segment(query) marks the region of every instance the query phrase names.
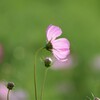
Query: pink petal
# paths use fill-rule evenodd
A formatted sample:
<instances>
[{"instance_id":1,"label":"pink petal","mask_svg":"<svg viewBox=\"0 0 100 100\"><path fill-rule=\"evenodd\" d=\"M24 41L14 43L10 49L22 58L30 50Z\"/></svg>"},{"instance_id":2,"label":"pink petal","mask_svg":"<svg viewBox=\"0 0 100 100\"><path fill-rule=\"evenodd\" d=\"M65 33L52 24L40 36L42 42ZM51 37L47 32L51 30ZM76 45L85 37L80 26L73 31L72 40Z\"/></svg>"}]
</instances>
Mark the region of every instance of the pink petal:
<instances>
[{"instance_id":1,"label":"pink petal","mask_svg":"<svg viewBox=\"0 0 100 100\"><path fill-rule=\"evenodd\" d=\"M50 41L55 39L62 34L62 30L57 26L51 25L49 25L47 29L47 33L46 31L47 35L47 40Z\"/></svg>"},{"instance_id":2,"label":"pink petal","mask_svg":"<svg viewBox=\"0 0 100 100\"><path fill-rule=\"evenodd\" d=\"M59 38L61 39L57 39L53 41L52 42L53 48L57 50L65 51L69 49L70 48L70 44L68 40L65 38Z\"/></svg>"},{"instance_id":3,"label":"pink petal","mask_svg":"<svg viewBox=\"0 0 100 100\"><path fill-rule=\"evenodd\" d=\"M59 60L62 61L66 61L68 56L70 52L70 50L62 51L63 50L58 50L58 51L54 49L52 51L54 56Z\"/></svg>"}]
</instances>

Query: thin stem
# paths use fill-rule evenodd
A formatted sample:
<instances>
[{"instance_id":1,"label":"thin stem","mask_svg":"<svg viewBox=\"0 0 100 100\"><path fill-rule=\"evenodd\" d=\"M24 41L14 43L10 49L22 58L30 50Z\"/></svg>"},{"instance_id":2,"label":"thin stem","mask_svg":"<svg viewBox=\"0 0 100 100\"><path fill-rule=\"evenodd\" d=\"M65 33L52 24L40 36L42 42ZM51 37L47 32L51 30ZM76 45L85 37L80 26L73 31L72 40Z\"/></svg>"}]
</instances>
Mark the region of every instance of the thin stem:
<instances>
[{"instance_id":1,"label":"thin stem","mask_svg":"<svg viewBox=\"0 0 100 100\"><path fill-rule=\"evenodd\" d=\"M10 90L8 90L7 96L7 100L9 100L9 96Z\"/></svg>"},{"instance_id":2,"label":"thin stem","mask_svg":"<svg viewBox=\"0 0 100 100\"><path fill-rule=\"evenodd\" d=\"M44 87L46 79L48 68L45 69L44 77L41 90L40 100L42 100L43 97Z\"/></svg>"},{"instance_id":3,"label":"thin stem","mask_svg":"<svg viewBox=\"0 0 100 100\"><path fill-rule=\"evenodd\" d=\"M34 88L35 96L35 100L37 100L37 92L36 79L36 68L34 63Z\"/></svg>"},{"instance_id":4,"label":"thin stem","mask_svg":"<svg viewBox=\"0 0 100 100\"><path fill-rule=\"evenodd\" d=\"M34 88L35 96L35 100L39 100L38 99L37 96L38 98L37 93L37 88L36 75L36 64L37 54L40 53L38 52L44 48L39 48L41 49L38 49L35 55L35 57L34 61L35 59L34 64Z\"/></svg>"}]
</instances>

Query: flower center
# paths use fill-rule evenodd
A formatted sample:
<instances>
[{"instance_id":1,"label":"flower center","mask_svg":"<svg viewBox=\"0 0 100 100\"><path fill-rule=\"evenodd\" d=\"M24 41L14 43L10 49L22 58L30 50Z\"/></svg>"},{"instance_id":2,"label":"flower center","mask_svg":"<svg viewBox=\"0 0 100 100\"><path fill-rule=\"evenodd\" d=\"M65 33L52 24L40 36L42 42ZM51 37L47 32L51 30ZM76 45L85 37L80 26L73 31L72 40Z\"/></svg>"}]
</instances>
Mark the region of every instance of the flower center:
<instances>
[{"instance_id":1,"label":"flower center","mask_svg":"<svg viewBox=\"0 0 100 100\"><path fill-rule=\"evenodd\" d=\"M51 51L52 48L53 50L53 47L51 43L49 42L47 43L45 48L49 51Z\"/></svg>"}]
</instances>

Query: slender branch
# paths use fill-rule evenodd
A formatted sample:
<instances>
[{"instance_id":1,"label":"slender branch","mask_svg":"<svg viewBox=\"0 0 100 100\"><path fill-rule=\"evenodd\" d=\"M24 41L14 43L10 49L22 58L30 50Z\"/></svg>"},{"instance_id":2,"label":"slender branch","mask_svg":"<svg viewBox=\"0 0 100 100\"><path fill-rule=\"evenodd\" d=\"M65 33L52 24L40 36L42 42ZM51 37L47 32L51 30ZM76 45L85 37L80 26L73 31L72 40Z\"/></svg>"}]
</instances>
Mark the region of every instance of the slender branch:
<instances>
[{"instance_id":1,"label":"slender branch","mask_svg":"<svg viewBox=\"0 0 100 100\"><path fill-rule=\"evenodd\" d=\"M7 96L7 100L9 100L9 96L10 90L8 90Z\"/></svg>"},{"instance_id":2,"label":"slender branch","mask_svg":"<svg viewBox=\"0 0 100 100\"><path fill-rule=\"evenodd\" d=\"M41 49L38 49L35 55L34 64L34 88L35 96L35 100L38 100L37 96L38 98L37 93L37 88L36 75L36 64L37 54L40 53L38 52L44 48L39 48Z\"/></svg>"},{"instance_id":3,"label":"slender branch","mask_svg":"<svg viewBox=\"0 0 100 100\"><path fill-rule=\"evenodd\" d=\"M46 79L48 68L45 69L44 77L41 90L40 100L42 100L43 96L44 87Z\"/></svg>"}]
</instances>

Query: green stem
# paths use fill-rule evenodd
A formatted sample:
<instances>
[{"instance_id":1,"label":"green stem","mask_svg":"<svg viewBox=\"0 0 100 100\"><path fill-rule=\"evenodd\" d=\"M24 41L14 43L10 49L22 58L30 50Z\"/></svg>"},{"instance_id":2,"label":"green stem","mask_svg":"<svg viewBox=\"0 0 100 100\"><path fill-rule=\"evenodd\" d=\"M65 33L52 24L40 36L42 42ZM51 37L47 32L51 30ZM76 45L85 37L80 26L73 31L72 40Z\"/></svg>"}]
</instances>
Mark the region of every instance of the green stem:
<instances>
[{"instance_id":1,"label":"green stem","mask_svg":"<svg viewBox=\"0 0 100 100\"><path fill-rule=\"evenodd\" d=\"M34 88L35 96L35 100L37 100L37 92L36 79L36 67L35 67L34 68ZM34 63L34 67L35 65Z\"/></svg>"},{"instance_id":2,"label":"green stem","mask_svg":"<svg viewBox=\"0 0 100 100\"><path fill-rule=\"evenodd\" d=\"M34 64L34 88L35 96L35 100L39 100L38 99L37 96L38 98L37 93L37 88L36 75L36 64L37 54L40 53L38 52L44 48L39 48L41 49L38 49L35 55L35 57L34 61L35 59Z\"/></svg>"},{"instance_id":3,"label":"green stem","mask_svg":"<svg viewBox=\"0 0 100 100\"><path fill-rule=\"evenodd\" d=\"M40 100L42 100L43 96L44 87L46 79L48 68L45 69L44 77L41 90Z\"/></svg>"},{"instance_id":4,"label":"green stem","mask_svg":"<svg viewBox=\"0 0 100 100\"><path fill-rule=\"evenodd\" d=\"M9 96L10 90L8 90L7 96L7 100L9 100Z\"/></svg>"}]
</instances>

